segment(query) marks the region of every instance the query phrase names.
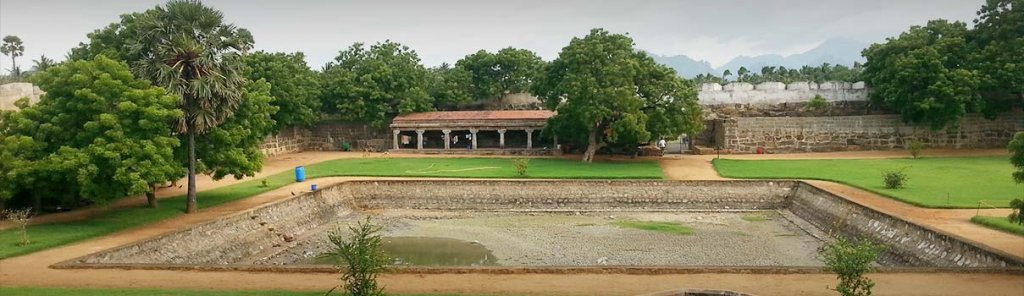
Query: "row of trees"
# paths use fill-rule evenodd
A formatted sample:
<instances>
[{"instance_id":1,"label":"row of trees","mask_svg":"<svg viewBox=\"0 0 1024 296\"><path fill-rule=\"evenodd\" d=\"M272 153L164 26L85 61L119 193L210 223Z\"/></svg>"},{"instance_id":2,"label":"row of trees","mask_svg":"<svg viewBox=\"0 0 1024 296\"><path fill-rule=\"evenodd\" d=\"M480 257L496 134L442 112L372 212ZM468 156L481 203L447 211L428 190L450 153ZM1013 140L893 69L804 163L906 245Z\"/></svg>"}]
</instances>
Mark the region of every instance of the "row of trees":
<instances>
[{"instance_id":1,"label":"row of trees","mask_svg":"<svg viewBox=\"0 0 1024 296\"><path fill-rule=\"evenodd\" d=\"M0 47L0 53L11 58L12 66L9 70L10 75L4 75L0 76L0 84L12 82L19 82L26 81L31 74L44 71L56 64L54 60L43 55L37 60L33 60L33 67L28 71L23 71L17 64L17 58L24 55L25 46L21 39L17 36L12 35L8 35L3 37Z\"/></svg>"},{"instance_id":2,"label":"row of trees","mask_svg":"<svg viewBox=\"0 0 1024 296\"><path fill-rule=\"evenodd\" d=\"M717 76L711 73L699 74L692 79L696 83L713 83L726 84L730 82L745 82L749 83L776 82L790 83L800 81L810 81L820 83L828 81L835 81L856 82L861 80L861 74L863 70L863 65L855 62L852 68L845 65L833 65L826 63L819 66L804 66L798 69L794 68L787 68L783 66L765 66L761 68L759 73L750 71L745 67L740 67L735 75L729 70L725 70L721 76Z\"/></svg>"},{"instance_id":3,"label":"row of trees","mask_svg":"<svg viewBox=\"0 0 1024 296\"><path fill-rule=\"evenodd\" d=\"M956 125L966 113L980 112L992 119L999 113L1024 104L1024 19L1024 3L1020 0L987 0L979 11L974 28L968 28L967 23L933 19L923 26L915 26L898 36L880 44L874 44L862 52L867 59L862 76L873 89L871 96L873 104L899 112L906 122L925 125L938 129Z\"/></svg>"}]
</instances>

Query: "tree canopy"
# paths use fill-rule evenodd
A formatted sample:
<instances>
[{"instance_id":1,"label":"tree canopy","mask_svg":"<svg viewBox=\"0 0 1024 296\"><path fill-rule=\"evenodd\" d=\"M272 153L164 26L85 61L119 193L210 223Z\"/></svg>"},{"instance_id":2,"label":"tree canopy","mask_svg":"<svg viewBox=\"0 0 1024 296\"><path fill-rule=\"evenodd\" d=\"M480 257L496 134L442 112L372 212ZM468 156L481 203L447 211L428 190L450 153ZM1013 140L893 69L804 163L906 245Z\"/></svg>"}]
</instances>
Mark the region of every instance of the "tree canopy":
<instances>
[{"instance_id":1,"label":"tree canopy","mask_svg":"<svg viewBox=\"0 0 1024 296\"><path fill-rule=\"evenodd\" d=\"M262 170L264 156L260 148L266 137L278 131L273 115L277 113L278 108L274 103L277 98L272 96L272 85L263 79L249 82L244 88L242 100L234 114L225 121L202 135L197 135L196 142L197 172L207 174L216 179L220 179L226 176L231 176L237 179L247 176L252 176ZM187 153L183 147L176 153L183 156Z\"/></svg>"},{"instance_id":2,"label":"tree canopy","mask_svg":"<svg viewBox=\"0 0 1024 296\"><path fill-rule=\"evenodd\" d=\"M467 56L457 62L455 66L468 72L471 80L469 93L475 99L500 99L505 93L517 93L529 91L531 83L544 63L533 51L508 47L500 50L496 53L492 53L482 50Z\"/></svg>"},{"instance_id":3,"label":"tree canopy","mask_svg":"<svg viewBox=\"0 0 1024 296\"><path fill-rule=\"evenodd\" d=\"M271 85L269 92L274 99L270 103L280 109L272 117L276 123L275 130L295 125L310 125L319 120L321 108L319 74L309 68L305 61L304 53L298 52L290 54L286 53L274 53L259 51L245 56L244 60L247 65L245 75L248 80L253 81L263 79Z\"/></svg>"},{"instance_id":4,"label":"tree canopy","mask_svg":"<svg viewBox=\"0 0 1024 296\"><path fill-rule=\"evenodd\" d=\"M543 71L534 86L534 93L540 97L548 108L559 112L549 120L549 130L562 139L587 146L583 161L590 162L597 150L609 144L634 145L667 136L674 137L682 133L695 133L701 129L701 108L697 102L696 91L689 82L678 77L674 70L658 64L646 54L635 49L632 39L624 35L610 33L602 29L593 29L587 37L573 39Z\"/></svg>"},{"instance_id":5,"label":"tree canopy","mask_svg":"<svg viewBox=\"0 0 1024 296\"><path fill-rule=\"evenodd\" d=\"M325 109L339 115L348 120L361 121L378 126L386 125L391 118L400 114L432 110L432 100L428 93L428 70L421 65L416 52L403 45L391 41L387 41L367 47L358 42L340 53L333 62L328 63L323 72L323 91L322 96Z\"/></svg>"},{"instance_id":6,"label":"tree canopy","mask_svg":"<svg viewBox=\"0 0 1024 296\"><path fill-rule=\"evenodd\" d=\"M444 62L441 66L435 67L429 69L429 95L433 100L434 108L440 110L457 110L460 106L473 102L470 92L472 85L470 73L459 67L454 67Z\"/></svg>"},{"instance_id":7,"label":"tree canopy","mask_svg":"<svg viewBox=\"0 0 1024 296\"><path fill-rule=\"evenodd\" d=\"M35 75L35 81L46 93L35 106L23 104L21 112L5 112L0 120L0 157L4 160L0 167L0 179L4 185L0 190L0 200L30 191L38 208L44 195L48 202L68 205L78 198L99 202L146 192L150 185L176 179L185 173L174 157L174 149L180 143L173 135L173 123L181 118L182 113L177 107L177 98L143 80L135 79L125 64L99 55L95 60L68 62Z\"/></svg>"},{"instance_id":8,"label":"tree canopy","mask_svg":"<svg viewBox=\"0 0 1024 296\"><path fill-rule=\"evenodd\" d=\"M10 69L10 73L15 76L19 76L21 71L20 70L16 63L16 58L23 55L25 48L21 39L18 36L8 35L2 38L2 44L0 44L0 53L1 53L10 57L12 62L12 68Z\"/></svg>"}]
</instances>

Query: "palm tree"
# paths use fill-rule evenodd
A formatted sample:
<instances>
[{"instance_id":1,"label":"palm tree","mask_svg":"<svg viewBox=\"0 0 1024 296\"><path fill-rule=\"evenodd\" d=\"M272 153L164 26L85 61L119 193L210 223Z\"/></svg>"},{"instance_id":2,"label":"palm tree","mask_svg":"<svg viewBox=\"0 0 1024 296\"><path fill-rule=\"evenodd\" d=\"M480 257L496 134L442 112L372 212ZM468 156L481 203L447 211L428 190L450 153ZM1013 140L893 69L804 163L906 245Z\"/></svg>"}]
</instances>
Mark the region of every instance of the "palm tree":
<instances>
[{"instance_id":1,"label":"palm tree","mask_svg":"<svg viewBox=\"0 0 1024 296\"><path fill-rule=\"evenodd\" d=\"M185 115L179 123L178 131L187 138L188 181L186 213L196 212L196 172L195 135L206 133L232 115L242 101L242 88L245 82L241 72L241 55L252 48L252 38L249 31L224 23L222 13L195 0L172 0L163 7L157 7L146 12L139 19L140 32L144 32L139 39L138 53L141 58L133 67L137 74L181 97L180 105Z\"/></svg>"},{"instance_id":2,"label":"palm tree","mask_svg":"<svg viewBox=\"0 0 1024 296\"><path fill-rule=\"evenodd\" d=\"M741 66L738 70L737 72L737 76L738 76L737 80L741 82L745 82L747 77L749 73L749 71L745 66Z\"/></svg>"},{"instance_id":3,"label":"palm tree","mask_svg":"<svg viewBox=\"0 0 1024 296\"><path fill-rule=\"evenodd\" d=\"M19 37L13 35L9 35L2 38L2 45L0 45L0 53L7 55L11 57L12 63L11 74L14 76L20 76L20 68L17 67L15 59L18 57L23 55L25 48L22 41Z\"/></svg>"},{"instance_id":4,"label":"palm tree","mask_svg":"<svg viewBox=\"0 0 1024 296\"><path fill-rule=\"evenodd\" d=\"M56 63L55 61L49 58L44 55L42 55L39 60L33 60L34 65L32 69L32 71L39 72L45 71L49 68L57 64Z\"/></svg>"}]
</instances>

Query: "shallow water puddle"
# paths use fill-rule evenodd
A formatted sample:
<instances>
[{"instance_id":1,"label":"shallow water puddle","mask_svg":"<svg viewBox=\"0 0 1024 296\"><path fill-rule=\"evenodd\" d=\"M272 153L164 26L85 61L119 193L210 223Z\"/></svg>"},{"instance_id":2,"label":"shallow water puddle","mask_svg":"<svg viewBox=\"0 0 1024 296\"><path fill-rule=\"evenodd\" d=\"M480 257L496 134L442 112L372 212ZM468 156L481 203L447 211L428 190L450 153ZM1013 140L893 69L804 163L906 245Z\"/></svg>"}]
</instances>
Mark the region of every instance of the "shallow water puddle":
<instances>
[{"instance_id":1,"label":"shallow water puddle","mask_svg":"<svg viewBox=\"0 0 1024 296\"><path fill-rule=\"evenodd\" d=\"M395 265L420 266L474 266L497 265L497 259L488 248L478 243L449 238L433 237L383 237L384 242L382 248L386 254L393 258ZM317 263L337 263L337 258L319 258Z\"/></svg>"}]
</instances>

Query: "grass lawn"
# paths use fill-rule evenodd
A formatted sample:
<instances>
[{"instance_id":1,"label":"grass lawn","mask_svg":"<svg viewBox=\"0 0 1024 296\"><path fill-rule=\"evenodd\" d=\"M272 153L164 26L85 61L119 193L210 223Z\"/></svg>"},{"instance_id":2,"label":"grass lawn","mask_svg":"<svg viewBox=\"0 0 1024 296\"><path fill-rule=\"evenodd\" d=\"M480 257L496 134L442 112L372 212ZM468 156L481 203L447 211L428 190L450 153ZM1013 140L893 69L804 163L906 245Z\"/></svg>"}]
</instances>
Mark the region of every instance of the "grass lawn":
<instances>
[{"instance_id":1,"label":"grass lawn","mask_svg":"<svg viewBox=\"0 0 1024 296\"><path fill-rule=\"evenodd\" d=\"M0 295L9 296L40 296L59 295L82 296L200 296L323 296L326 291L314 292L267 291L220 291L198 290L179 290L145 289L96 289L92 288L86 289L44 288L0 287ZM458 294L389 294L399 296L454 296ZM341 295L340 291L336 291L330 295Z\"/></svg>"},{"instance_id":2,"label":"grass lawn","mask_svg":"<svg viewBox=\"0 0 1024 296\"><path fill-rule=\"evenodd\" d=\"M681 235L689 235L693 234L692 228L676 223L670 222L648 221L618 221L613 224L621 228L626 228L635 229Z\"/></svg>"},{"instance_id":3,"label":"grass lawn","mask_svg":"<svg viewBox=\"0 0 1024 296\"><path fill-rule=\"evenodd\" d=\"M1012 223L1005 217L983 216L975 216L971 218L971 222L990 228L1022 236L1024 236L1024 225Z\"/></svg>"},{"instance_id":4,"label":"grass lawn","mask_svg":"<svg viewBox=\"0 0 1024 296\"><path fill-rule=\"evenodd\" d=\"M101 214L86 220L29 226L28 231L31 244L18 247L18 233L12 229L0 231L0 259L30 253L100 236L124 229L145 225L183 214L185 199L183 195L161 200L158 210L141 207L118 209ZM306 166L308 178L336 176L385 176L430 177L493 178L518 178L509 158L356 158L332 160ZM577 179L659 179L663 177L660 166L655 161L627 162L598 162L587 164L565 159L531 159L526 178ZM273 190L294 182L294 172L288 171L267 177L200 192L198 199L200 208L215 206ZM267 180L268 186L261 186L261 180Z\"/></svg>"},{"instance_id":5,"label":"grass lawn","mask_svg":"<svg viewBox=\"0 0 1024 296\"><path fill-rule=\"evenodd\" d=\"M834 181L870 191L918 206L934 208L974 208L982 201L989 207L1007 207L1009 200L1024 196L1024 185L1015 184L1010 177L1013 169L1006 157L927 157L927 158L807 160L740 160L716 159L713 164L720 175L732 178L771 179L812 179ZM909 177L905 189L884 189L882 178L883 171L902 169Z\"/></svg>"}]
</instances>

